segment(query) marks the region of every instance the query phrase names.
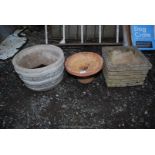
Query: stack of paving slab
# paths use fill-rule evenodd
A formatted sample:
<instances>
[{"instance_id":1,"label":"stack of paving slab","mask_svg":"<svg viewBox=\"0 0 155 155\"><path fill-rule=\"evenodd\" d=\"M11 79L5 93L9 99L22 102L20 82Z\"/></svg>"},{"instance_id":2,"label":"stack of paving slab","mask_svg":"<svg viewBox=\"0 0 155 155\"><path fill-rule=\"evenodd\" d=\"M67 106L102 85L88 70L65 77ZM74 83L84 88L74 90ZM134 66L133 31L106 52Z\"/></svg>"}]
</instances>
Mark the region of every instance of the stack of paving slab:
<instances>
[{"instance_id":1,"label":"stack of paving slab","mask_svg":"<svg viewBox=\"0 0 155 155\"><path fill-rule=\"evenodd\" d=\"M151 63L148 60L144 55L144 54L137 49L136 49L132 47L120 47L117 46L113 47L103 47L102 50L102 54L104 61L103 73L105 78L106 83L108 87L123 87L130 86L143 85L148 72L152 67Z\"/></svg>"}]
</instances>

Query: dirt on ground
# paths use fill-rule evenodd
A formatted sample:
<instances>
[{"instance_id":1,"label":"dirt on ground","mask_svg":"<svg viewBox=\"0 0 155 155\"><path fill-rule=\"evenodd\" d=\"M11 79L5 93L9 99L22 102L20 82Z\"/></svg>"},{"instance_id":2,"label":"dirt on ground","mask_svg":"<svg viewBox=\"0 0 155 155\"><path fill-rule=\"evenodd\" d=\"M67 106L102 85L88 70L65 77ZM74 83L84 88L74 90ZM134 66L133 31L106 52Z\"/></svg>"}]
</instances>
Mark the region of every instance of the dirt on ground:
<instances>
[{"instance_id":1,"label":"dirt on ground","mask_svg":"<svg viewBox=\"0 0 155 155\"><path fill-rule=\"evenodd\" d=\"M149 50L145 55L149 59L153 66L146 79L144 85L140 86L119 88L107 88L102 72L98 73L95 80L91 83L85 85L78 82L76 78L64 71L64 77L61 83L51 90L44 92L36 92L26 88L23 82L19 78L15 71L11 62L11 58L5 61L0 61L0 128L19 128L17 129L30 128L52 128L60 129L77 128L86 128L90 129L97 128L113 128L155 128L155 53L149 54ZM28 42L23 48L34 45L44 43L44 34L42 29L30 30L29 28L25 33L27 34ZM79 47L63 47L65 58L74 53L81 51L90 51L99 53L101 56L101 47L97 46L83 46Z\"/></svg>"}]
</instances>

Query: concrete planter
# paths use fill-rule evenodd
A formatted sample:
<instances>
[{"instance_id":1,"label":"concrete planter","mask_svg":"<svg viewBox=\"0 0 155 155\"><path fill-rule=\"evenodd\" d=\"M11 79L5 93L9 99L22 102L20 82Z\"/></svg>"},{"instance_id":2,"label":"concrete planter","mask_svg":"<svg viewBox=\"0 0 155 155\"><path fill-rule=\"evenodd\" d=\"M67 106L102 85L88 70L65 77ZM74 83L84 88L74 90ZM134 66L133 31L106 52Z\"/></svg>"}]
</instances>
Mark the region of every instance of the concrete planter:
<instances>
[{"instance_id":1,"label":"concrete planter","mask_svg":"<svg viewBox=\"0 0 155 155\"><path fill-rule=\"evenodd\" d=\"M114 46L116 47L103 47L102 49L102 53L105 63L105 67L103 70L103 72L107 86L110 87L121 87L132 86L143 85L144 83L145 77L146 79L147 74L152 67L152 65L144 55L144 54L137 49L132 47L121 47Z\"/></svg>"},{"instance_id":2,"label":"concrete planter","mask_svg":"<svg viewBox=\"0 0 155 155\"><path fill-rule=\"evenodd\" d=\"M59 83L60 83L63 78L64 64L64 55L62 50L58 47L51 45L37 45L25 49L20 52L13 58L12 62L16 71L21 79L25 84L27 87L33 90L39 91L43 91L48 90L54 87Z\"/></svg>"}]
</instances>

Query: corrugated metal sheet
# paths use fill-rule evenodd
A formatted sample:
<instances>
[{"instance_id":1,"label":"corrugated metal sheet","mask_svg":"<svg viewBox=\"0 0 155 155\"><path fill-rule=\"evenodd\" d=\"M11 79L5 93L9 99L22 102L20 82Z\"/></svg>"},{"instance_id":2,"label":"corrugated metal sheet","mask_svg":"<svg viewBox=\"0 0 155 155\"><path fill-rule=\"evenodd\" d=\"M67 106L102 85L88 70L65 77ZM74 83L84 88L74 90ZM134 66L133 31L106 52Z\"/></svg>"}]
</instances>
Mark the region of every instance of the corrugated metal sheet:
<instances>
[{"instance_id":1,"label":"corrugated metal sheet","mask_svg":"<svg viewBox=\"0 0 155 155\"><path fill-rule=\"evenodd\" d=\"M99 38L99 26L97 25L84 25L84 42L98 42ZM80 25L66 25L66 31L65 29L66 35L66 40L69 40L69 42L80 42L81 36ZM102 42L107 41L107 39L113 39L114 43L115 42L116 34L116 26L114 25L103 25L102 28ZM62 38L62 25L48 25L48 33L49 39L54 40L60 41ZM4 25L0 26L0 41L2 41L4 39L15 30L15 29L20 26L9 26ZM38 31L45 29L44 28L44 26L34 25L32 26L26 26L29 28L36 27L36 30L38 27ZM122 26L120 26L120 41L122 38Z\"/></svg>"},{"instance_id":2,"label":"corrugated metal sheet","mask_svg":"<svg viewBox=\"0 0 155 155\"><path fill-rule=\"evenodd\" d=\"M84 39L85 43L87 41L93 40L91 41L95 40L94 41L98 40L99 34L98 35L99 31L98 33L99 30L98 25L85 25L84 28ZM66 31L65 29L66 35L66 40L80 40L80 25L66 25ZM112 39L111 38L115 39L116 31L116 26L114 25L105 25L103 26L102 27L102 41L104 41L104 39L110 39L108 38ZM53 26L48 26L49 35L54 39L61 39L62 37L62 25L51 25ZM120 27L120 38L122 38L122 27Z\"/></svg>"},{"instance_id":3,"label":"corrugated metal sheet","mask_svg":"<svg viewBox=\"0 0 155 155\"><path fill-rule=\"evenodd\" d=\"M8 25L0 25L0 41L4 40L7 36L14 32L15 30L18 26Z\"/></svg>"}]
</instances>

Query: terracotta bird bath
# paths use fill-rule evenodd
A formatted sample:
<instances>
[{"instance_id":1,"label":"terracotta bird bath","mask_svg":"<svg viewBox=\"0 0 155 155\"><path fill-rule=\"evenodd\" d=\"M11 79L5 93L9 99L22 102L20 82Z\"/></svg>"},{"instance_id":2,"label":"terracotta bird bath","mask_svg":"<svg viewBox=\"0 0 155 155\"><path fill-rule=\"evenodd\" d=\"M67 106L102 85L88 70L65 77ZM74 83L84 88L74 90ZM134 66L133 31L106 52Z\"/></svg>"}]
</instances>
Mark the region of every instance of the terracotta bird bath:
<instances>
[{"instance_id":1,"label":"terracotta bird bath","mask_svg":"<svg viewBox=\"0 0 155 155\"><path fill-rule=\"evenodd\" d=\"M75 54L74 54L68 57L65 62L65 67L67 71L68 72L73 75L78 77L78 81L81 83L85 84L90 83L94 80L94 75L99 72L102 68L103 64L103 60L101 56L93 52L80 52Z\"/></svg>"}]
</instances>

